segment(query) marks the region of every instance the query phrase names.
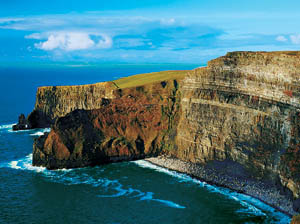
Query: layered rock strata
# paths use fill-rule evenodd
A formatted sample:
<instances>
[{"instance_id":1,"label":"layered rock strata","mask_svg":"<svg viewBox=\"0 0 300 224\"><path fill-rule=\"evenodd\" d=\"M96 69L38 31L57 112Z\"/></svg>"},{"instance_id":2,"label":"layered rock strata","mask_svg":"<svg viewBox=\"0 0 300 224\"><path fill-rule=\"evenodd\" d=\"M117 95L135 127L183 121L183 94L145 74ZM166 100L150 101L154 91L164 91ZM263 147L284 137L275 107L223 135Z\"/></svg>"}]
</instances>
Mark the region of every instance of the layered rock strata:
<instances>
[{"instance_id":1,"label":"layered rock strata","mask_svg":"<svg viewBox=\"0 0 300 224\"><path fill-rule=\"evenodd\" d=\"M99 83L87 85L71 86L64 86L42 87L38 88L35 107L34 111L39 111L45 114L52 120L64 116L70 112L76 109L81 109L88 110L100 108L102 103L102 98L110 99L113 97L112 92L112 82L102 82L104 83Z\"/></svg>"},{"instance_id":2,"label":"layered rock strata","mask_svg":"<svg viewBox=\"0 0 300 224\"><path fill-rule=\"evenodd\" d=\"M77 102L66 92L52 102L46 100L53 92L57 93L57 87L54 91L49 87L49 92L39 99L36 107L37 111L47 111L53 117L60 116L50 133L36 140L34 147L33 164L45 166L50 169L68 167L78 167L124 160L130 160L163 154L167 154L188 162L206 164L218 161L217 165L222 166L222 162L229 164L239 164L247 176L261 180L267 180L272 184L277 185L286 194L296 199L300 196L300 93L300 52L233 52L209 62L207 67L196 69L188 72L183 80L171 80L123 89L114 90L100 94L90 91L92 99L89 106L82 105L82 98ZM72 112L68 114L69 110L60 108L66 100L68 105L74 105L73 109L86 109ZM240 169L230 171L231 175L239 175ZM82 90L84 97L90 88ZM295 203L295 210L299 209L299 203ZM92 107L96 102L98 110Z\"/></svg>"},{"instance_id":3,"label":"layered rock strata","mask_svg":"<svg viewBox=\"0 0 300 224\"><path fill-rule=\"evenodd\" d=\"M36 101L34 110L29 114L26 120L26 129L23 124L19 122L16 126L14 130L30 129L37 128L44 128L49 127L54 124L57 118L62 117L74 110L79 109L89 110L94 109L100 108L102 103L102 98L110 99L113 97L112 92L115 87L112 82L102 82L104 83L99 83L87 85L69 86L57 86L39 87L37 91L36 97Z\"/></svg>"},{"instance_id":4,"label":"layered rock strata","mask_svg":"<svg viewBox=\"0 0 300 224\"><path fill-rule=\"evenodd\" d=\"M295 52L234 52L209 62L206 68L195 69L189 73L185 79L181 89L182 93L181 106L182 113L177 129L176 144L179 150L173 150L172 154L181 159L195 163L206 163L213 160L223 161L228 159L241 164L250 171L252 175L258 178L269 178L275 182L278 178L282 184L292 191L294 197L299 197L299 181L298 177L300 167L298 162L300 123L300 54Z\"/></svg>"},{"instance_id":5,"label":"layered rock strata","mask_svg":"<svg viewBox=\"0 0 300 224\"><path fill-rule=\"evenodd\" d=\"M160 83L156 83L151 85L114 91L114 99L110 99L102 98L98 109L92 110L76 110L57 120L50 133L36 140L34 145L33 160L33 164L39 166L45 166L50 169L79 167L90 166L119 161L139 159L151 156L156 156L165 148L173 148L176 128L175 124L178 119L179 101L177 94L178 88L178 84L176 80L171 80Z\"/></svg>"}]
</instances>

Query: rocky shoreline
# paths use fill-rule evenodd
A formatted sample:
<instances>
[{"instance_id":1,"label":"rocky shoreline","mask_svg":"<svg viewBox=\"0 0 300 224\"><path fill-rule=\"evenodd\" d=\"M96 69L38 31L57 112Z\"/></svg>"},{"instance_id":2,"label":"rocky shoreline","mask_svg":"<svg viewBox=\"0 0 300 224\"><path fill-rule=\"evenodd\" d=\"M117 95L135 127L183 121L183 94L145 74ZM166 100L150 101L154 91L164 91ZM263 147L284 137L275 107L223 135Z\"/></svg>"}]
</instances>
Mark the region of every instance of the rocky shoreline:
<instances>
[{"instance_id":1,"label":"rocky shoreline","mask_svg":"<svg viewBox=\"0 0 300 224\"><path fill-rule=\"evenodd\" d=\"M160 156L155 158L150 158L144 159L147 161L155 165L162 167L192 176L192 177L216 186L228 188L235 191L251 196L271 206L277 210L291 217L296 214L293 208L293 202L285 196L281 194L277 187L269 183L256 180L253 178L242 178L224 173L220 172L217 168L210 167L183 161L179 159L173 157L165 156ZM222 168L226 173L226 168L222 167Z\"/></svg>"}]
</instances>

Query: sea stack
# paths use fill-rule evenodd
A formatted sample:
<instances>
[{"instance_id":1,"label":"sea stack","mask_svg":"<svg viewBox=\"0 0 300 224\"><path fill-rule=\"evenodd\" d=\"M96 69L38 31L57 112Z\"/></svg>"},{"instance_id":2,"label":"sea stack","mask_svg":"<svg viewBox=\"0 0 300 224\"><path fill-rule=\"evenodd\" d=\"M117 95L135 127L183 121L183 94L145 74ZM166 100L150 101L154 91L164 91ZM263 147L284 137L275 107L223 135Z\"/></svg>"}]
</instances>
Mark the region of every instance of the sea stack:
<instances>
[{"instance_id":1,"label":"sea stack","mask_svg":"<svg viewBox=\"0 0 300 224\"><path fill-rule=\"evenodd\" d=\"M30 127L26 118L24 114L20 114L19 118L18 119L18 123L12 127L13 131L22 130L30 129Z\"/></svg>"}]
</instances>

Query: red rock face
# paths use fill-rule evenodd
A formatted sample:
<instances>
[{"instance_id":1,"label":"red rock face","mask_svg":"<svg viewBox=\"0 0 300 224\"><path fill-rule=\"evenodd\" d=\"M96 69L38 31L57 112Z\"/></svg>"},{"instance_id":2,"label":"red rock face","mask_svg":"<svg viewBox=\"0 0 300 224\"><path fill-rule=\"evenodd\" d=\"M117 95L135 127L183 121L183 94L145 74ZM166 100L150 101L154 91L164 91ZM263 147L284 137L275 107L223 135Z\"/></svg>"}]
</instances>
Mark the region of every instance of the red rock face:
<instances>
[{"instance_id":1,"label":"red rock face","mask_svg":"<svg viewBox=\"0 0 300 224\"><path fill-rule=\"evenodd\" d=\"M170 144L172 130L172 126L176 119L175 114L179 114L176 105L179 101L176 97L177 91L177 82L170 81L163 85L159 83L147 86L115 91L116 99L102 99L102 104L100 109L92 110L77 110L70 113L64 117L59 118L46 138L40 138L35 142L33 164L45 166L50 169L63 168L79 167L126 160L131 160L159 155L162 151L167 149Z\"/></svg>"},{"instance_id":2,"label":"red rock face","mask_svg":"<svg viewBox=\"0 0 300 224\"><path fill-rule=\"evenodd\" d=\"M300 215L296 215L298 216L294 216L292 219L290 224L300 224Z\"/></svg>"}]
</instances>

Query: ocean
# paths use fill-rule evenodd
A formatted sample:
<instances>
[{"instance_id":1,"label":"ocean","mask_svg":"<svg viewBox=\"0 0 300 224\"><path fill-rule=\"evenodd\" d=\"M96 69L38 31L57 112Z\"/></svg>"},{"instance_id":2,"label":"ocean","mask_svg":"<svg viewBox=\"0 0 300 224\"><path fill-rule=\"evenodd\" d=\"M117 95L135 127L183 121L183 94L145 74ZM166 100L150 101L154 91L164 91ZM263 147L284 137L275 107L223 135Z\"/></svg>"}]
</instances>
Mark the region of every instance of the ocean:
<instances>
[{"instance_id":1,"label":"ocean","mask_svg":"<svg viewBox=\"0 0 300 224\"><path fill-rule=\"evenodd\" d=\"M143 160L119 163L93 167L65 170L49 171L44 168L32 166L32 146L34 139L50 129L40 129L12 132L12 124L16 123L19 113L29 114L34 106L36 90L38 86L87 84L111 80L130 75L164 70L189 69L197 67L196 65L100 65L91 67L67 66L41 66L32 68L26 67L0 67L0 184L0 223L73 223L135 224L152 223L167 224L175 223L186 224L201 223L205 224L234 223L289 223L289 217L254 198L228 190L224 188L216 187L176 172L161 168Z\"/></svg>"}]
</instances>

